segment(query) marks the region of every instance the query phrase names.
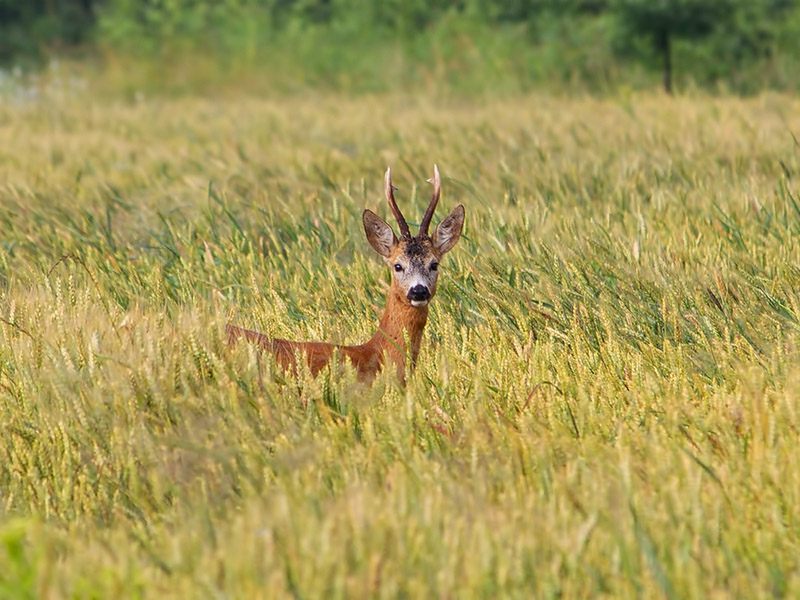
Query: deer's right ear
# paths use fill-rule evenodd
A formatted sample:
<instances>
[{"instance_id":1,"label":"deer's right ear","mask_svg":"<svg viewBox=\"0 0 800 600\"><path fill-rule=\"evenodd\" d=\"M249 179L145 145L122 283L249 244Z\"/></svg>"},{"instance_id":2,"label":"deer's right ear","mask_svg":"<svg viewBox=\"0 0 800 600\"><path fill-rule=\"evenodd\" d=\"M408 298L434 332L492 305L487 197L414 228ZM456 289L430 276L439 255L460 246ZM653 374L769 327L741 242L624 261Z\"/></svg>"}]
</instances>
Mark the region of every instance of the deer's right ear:
<instances>
[{"instance_id":1,"label":"deer's right ear","mask_svg":"<svg viewBox=\"0 0 800 600\"><path fill-rule=\"evenodd\" d=\"M388 257L398 241L392 228L382 219L370 210L365 209L362 216L365 231L367 239L374 250L383 257Z\"/></svg>"}]
</instances>

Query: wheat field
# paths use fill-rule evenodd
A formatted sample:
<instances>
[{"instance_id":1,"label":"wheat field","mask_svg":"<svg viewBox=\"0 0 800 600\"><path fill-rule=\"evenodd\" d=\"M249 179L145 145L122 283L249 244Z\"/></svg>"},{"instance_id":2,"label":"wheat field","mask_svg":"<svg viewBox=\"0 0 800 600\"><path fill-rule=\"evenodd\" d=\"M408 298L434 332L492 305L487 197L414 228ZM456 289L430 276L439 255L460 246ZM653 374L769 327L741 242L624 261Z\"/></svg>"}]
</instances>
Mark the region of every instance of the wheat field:
<instances>
[{"instance_id":1,"label":"wheat field","mask_svg":"<svg viewBox=\"0 0 800 600\"><path fill-rule=\"evenodd\" d=\"M800 188L800 100L774 94L747 99L626 95L608 99L530 96L482 101L392 96L142 98L129 102L71 97L0 103L0 598L386 598L779 597L800 595L800 477L794 470L800 451ZM317 378L287 375L247 345L226 346L223 331L226 321L291 339L358 344L374 333L390 274L367 243L360 223L363 208L390 215L382 195L382 171L392 165L399 205L417 223L431 193L425 182L435 161L443 173L443 194L434 223L460 202L468 213L463 240L445 257L417 369L404 387L388 372L367 388L342 364Z\"/></svg>"}]
</instances>

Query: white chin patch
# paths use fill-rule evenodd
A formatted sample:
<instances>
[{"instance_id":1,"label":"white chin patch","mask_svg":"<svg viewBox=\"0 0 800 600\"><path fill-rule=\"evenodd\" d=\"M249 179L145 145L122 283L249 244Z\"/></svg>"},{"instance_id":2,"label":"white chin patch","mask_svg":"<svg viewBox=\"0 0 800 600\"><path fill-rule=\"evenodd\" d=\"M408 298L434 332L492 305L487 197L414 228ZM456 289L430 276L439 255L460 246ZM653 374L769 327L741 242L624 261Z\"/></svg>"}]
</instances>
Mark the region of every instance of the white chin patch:
<instances>
[{"instance_id":1,"label":"white chin patch","mask_svg":"<svg viewBox=\"0 0 800 600\"><path fill-rule=\"evenodd\" d=\"M412 306L417 307L419 307L424 306L428 304L428 300L411 300L410 302Z\"/></svg>"}]
</instances>

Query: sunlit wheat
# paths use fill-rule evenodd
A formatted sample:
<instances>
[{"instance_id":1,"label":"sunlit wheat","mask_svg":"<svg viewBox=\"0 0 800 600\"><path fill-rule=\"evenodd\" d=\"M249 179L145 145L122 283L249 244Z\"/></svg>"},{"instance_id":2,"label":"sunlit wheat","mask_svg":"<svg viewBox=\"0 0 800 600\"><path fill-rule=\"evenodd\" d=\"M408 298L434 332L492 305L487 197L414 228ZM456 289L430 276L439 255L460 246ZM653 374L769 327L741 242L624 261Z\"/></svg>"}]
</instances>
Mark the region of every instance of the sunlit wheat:
<instances>
[{"instance_id":1,"label":"sunlit wheat","mask_svg":"<svg viewBox=\"0 0 800 600\"><path fill-rule=\"evenodd\" d=\"M795 181L800 170L800 103L794 98L769 95L748 100L641 96L607 100L531 97L441 105L412 97L195 100L0 104L0 597L659 597L797 596L800 592L800 476L794 474L800 422L800 202ZM389 371L365 388L347 368L294 378L248 346L227 347L222 328L230 320L279 337L356 344L372 335L389 281L385 268L370 252L359 224L364 207L385 216L381 172L391 163L410 216L423 213L428 188L417 188L435 161L443 168L443 205L465 204L468 217L461 242L444 263L416 370L403 388Z\"/></svg>"}]
</instances>

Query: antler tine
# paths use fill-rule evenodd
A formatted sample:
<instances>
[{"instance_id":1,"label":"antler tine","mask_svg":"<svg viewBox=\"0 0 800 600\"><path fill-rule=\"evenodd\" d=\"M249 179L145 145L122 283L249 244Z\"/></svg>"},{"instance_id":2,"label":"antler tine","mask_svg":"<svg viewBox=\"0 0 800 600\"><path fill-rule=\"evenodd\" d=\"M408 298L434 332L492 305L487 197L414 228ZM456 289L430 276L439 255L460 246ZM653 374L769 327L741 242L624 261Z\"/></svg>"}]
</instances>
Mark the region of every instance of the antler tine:
<instances>
[{"instance_id":1,"label":"antler tine","mask_svg":"<svg viewBox=\"0 0 800 600\"><path fill-rule=\"evenodd\" d=\"M434 163L434 177L426 181L433 184L434 189L432 198L420 224L419 235L422 236L427 236L430 223L438 203L441 192L441 181L438 166Z\"/></svg>"},{"instance_id":2,"label":"antler tine","mask_svg":"<svg viewBox=\"0 0 800 600\"><path fill-rule=\"evenodd\" d=\"M400 211L396 203L393 192L395 188L393 186L391 180L391 168L387 168L385 179L385 193L392 212L398 224L402 238L411 238L411 234L407 223L404 217Z\"/></svg>"}]
</instances>

